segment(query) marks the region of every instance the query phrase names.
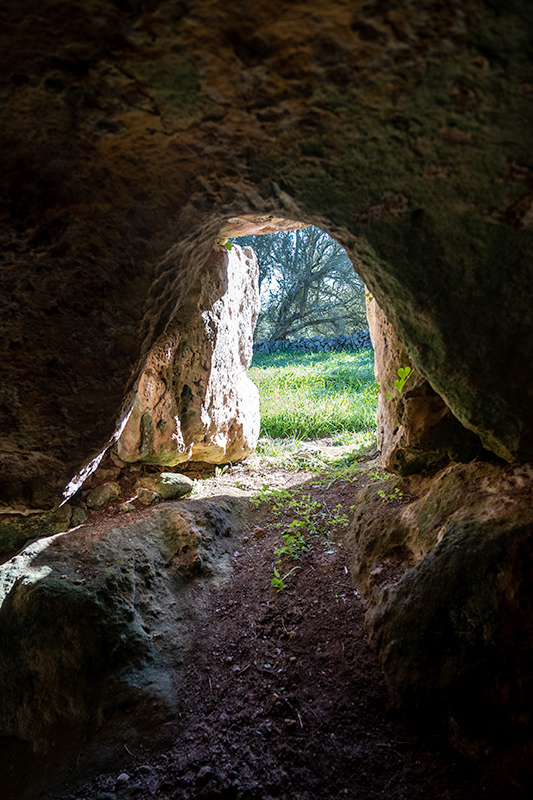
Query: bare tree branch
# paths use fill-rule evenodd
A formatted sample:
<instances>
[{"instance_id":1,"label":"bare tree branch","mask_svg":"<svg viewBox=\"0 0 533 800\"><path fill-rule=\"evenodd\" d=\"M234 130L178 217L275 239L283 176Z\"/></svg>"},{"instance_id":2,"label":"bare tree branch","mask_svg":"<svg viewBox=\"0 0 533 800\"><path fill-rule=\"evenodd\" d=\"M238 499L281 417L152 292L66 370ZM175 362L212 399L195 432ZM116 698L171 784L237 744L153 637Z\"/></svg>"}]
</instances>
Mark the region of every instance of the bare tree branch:
<instances>
[{"instance_id":1,"label":"bare tree branch","mask_svg":"<svg viewBox=\"0 0 533 800\"><path fill-rule=\"evenodd\" d=\"M257 254L260 274L259 279L262 305L255 336L272 340L289 338L304 332L308 335L338 335L367 327L364 294L364 286L342 246L318 228L311 226L302 230L259 236L242 237L237 240L238 245L251 246Z\"/></svg>"}]
</instances>

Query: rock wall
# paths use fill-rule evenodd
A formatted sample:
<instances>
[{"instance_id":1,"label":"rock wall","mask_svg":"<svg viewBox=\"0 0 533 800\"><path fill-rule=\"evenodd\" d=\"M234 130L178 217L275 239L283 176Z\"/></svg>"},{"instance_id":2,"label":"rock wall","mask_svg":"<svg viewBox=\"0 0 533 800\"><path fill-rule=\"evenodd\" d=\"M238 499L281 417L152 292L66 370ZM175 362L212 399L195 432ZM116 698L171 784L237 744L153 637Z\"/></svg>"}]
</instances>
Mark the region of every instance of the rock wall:
<instances>
[{"instance_id":1,"label":"rock wall","mask_svg":"<svg viewBox=\"0 0 533 800\"><path fill-rule=\"evenodd\" d=\"M452 464L435 475L385 481L368 486L359 498L350 534L354 544L352 573L359 588L369 601L367 621L373 646L380 657L394 703L405 712L427 722L444 721L457 744L469 755L477 756L494 748L505 751L515 765L526 763L533 751L531 732L532 692L531 538L533 522L530 494L533 464L503 465L476 462L462 465Z\"/></svg>"},{"instance_id":2,"label":"rock wall","mask_svg":"<svg viewBox=\"0 0 533 800\"><path fill-rule=\"evenodd\" d=\"M152 349L142 372L130 416L114 449L119 458L126 462L140 461L164 465L174 465L189 460L223 463L241 460L255 448L259 435L260 423L258 391L246 374L251 362L253 333L259 309L258 268L253 250L234 245L229 252L223 247L218 247L210 257L189 296L187 307L180 312Z\"/></svg>"},{"instance_id":3,"label":"rock wall","mask_svg":"<svg viewBox=\"0 0 533 800\"><path fill-rule=\"evenodd\" d=\"M153 704L163 713L177 702L179 693L171 684L169 668L195 645L194 598L184 590L189 582L210 577L219 580L229 571L230 538L236 527L231 499L218 497L218 501L183 501L147 511L132 522L82 527L66 535L32 545L27 552L0 566L0 735L31 742L35 751L47 752L72 729L101 727L120 708L147 703L153 717Z\"/></svg>"},{"instance_id":4,"label":"rock wall","mask_svg":"<svg viewBox=\"0 0 533 800\"><path fill-rule=\"evenodd\" d=\"M46 509L56 505L68 480L115 437L139 385L146 389L149 364L160 381L167 374L155 349L198 312L198 293L216 241L229 236L314 223L341 241L424 383L407 401L425 406L424 419L450 418L443 406L493 454L519 465L494 467L494 486L533 455L533 387L527 371L533 361L532 268L533 235L532 64L533 9L529 0L402 0L398 3L305 0L298 3L227 0L140 0L133 2L25 0L0 10L0 268L0 497L4 509ZM508 640L514 654L531 629L528 531L519 523L500 537L499 521L468 518L472 492L445 503L444 537L397 587L395 602L371 621L395 696L413 697L418 682L431 705L443 687L456 686L450 672L459 663L464 695L483 664L488 676L477 696L518 707L530 689L527 658L500 662ZM152 444L149 421L158 416L144 396L131 420L130 455L161 451L155 425ZM16 647L19 628L8 619L31 620L30 589L19 585L3 617L10 646ZM187 381L176 394L159 388L166 424ZM469 573L453 558L456 543L473 570L478 552L480 568ZM33 629L40 649L50 643L51 631ZM421 635L408 608L426 612ZM522 514L512 497L504 502L511 519ZM468 595L470 577L490 594ZM414 445L394 442L394 426L389 439L398 455ZM47 600L38 583L32 593L46 611ZM426 640L432 655L415 664ZM413 534L430 523L422 513ZM112 651L107 639L100 666ZM436 585L441 603L429 603ZM455 719L457 703L445 701ZM120 613L129 613L116 593Z\"/></svg>"},{"instance_id":5,"label":"rock wall","mask_svg":"<svg viewBox=\"0 0 533 800\"><path fill-rule=\"evenodd\" d=\"M386 471L402 474L413 473L445 463L450 460L470 461L486 454L479 438L461 424L444 401L412 364L408 353L374 297L367 295L367 315L371 340L374 350L374 370L379 389L377 419L377 443L381 464ZM402 380L402 372L405 368L409 370L407 377Z\"/></svg>"}]
</instances>

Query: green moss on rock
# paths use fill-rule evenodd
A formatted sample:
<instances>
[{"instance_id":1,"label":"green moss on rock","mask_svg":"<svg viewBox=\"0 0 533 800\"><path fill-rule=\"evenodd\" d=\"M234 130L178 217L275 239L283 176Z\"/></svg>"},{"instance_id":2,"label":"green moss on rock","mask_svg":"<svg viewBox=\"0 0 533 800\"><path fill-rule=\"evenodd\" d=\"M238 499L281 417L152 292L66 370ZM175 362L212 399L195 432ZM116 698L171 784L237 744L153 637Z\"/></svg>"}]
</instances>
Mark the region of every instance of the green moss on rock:
<instances>
[{"instance_id":1,"label":"green moss on rock","mask_svg":"<svg viewBox=\"0 0 533 800\"><path fill-rule=\"evenodd\" d=\"M515 4L492 18L488 14L476 41L461 52L428 60L425 76L417 80L384 82L384 77L364 78L342 90L324 83L314 100L336 116L326 135L301 141L296 151L284 142L253 162L254 173L266 192L271 181L277 182L308 212L328 217L337 227L349 231L353 261L405 344L414 364L447 403L461 423L480 436L486 448L509 460L533 455L533 436L525 424L533 398L531 385L517 390L512 376L533 359L533 346L524 321L530 317L530 302L522 287L529 285L533 234L516 205L528 187L521 176L533 173L530 132L533 128L533 105L525 99L524 86L531 82L531 11Z\"/></svg>"},{"instance_id":2,"label":"green moss on rock","mask_svg":"<svg viewBox=\"0 0 533 800\"><path fill-rule=\"evenodd\" d=\"M153 99L159 108L165 125L175 129L184 129L198 122L202 119L219 119L225 114L224 110L202 95L199 79L190 55L184 48L180 48L166 59L149 62L138 69L138 76L150 86Z\"/></svg>"},{"instance_id":3,"label":"green moss on rock","mask_svg":"<svg viewBox=\"0 0 533 800\"><path fill-rule=\"evenodd\" d=\"M30 514L18 514L12 513L0 515L0 562L10 558L30 540L48 536L69 530L73 508L66 504L57 509L49 512Z\"/></svg>"}]
</instances>

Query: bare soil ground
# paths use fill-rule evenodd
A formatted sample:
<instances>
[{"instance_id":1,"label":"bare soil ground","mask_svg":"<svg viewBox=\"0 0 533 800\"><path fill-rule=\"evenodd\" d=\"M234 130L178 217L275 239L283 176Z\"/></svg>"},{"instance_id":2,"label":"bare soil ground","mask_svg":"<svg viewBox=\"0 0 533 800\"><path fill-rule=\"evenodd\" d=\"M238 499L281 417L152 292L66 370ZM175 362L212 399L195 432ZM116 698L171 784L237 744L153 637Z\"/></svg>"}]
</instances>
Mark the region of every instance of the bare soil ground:
<instances>
[{"instance_id":1,"label":"bare soil ground","mask_svg":"<svg viewBox=\"0 0 533 800\"><path fill-rule=\"evenodd\" d=\"M48 788L22 795L57 800L268 800L430 800L471 800L515 797L510 785L507 792L497 788L487 769L466 761L434 734L419 732L389 710L386 686L378 664L369 647L364 625L365 603L351 583L342 525L333 526L330 533L306 537L311 547L296 561L285 558L281 565L299 567L286 579L283 592L272 587L274 549L281 542L279 519L265 503L244 513L242 530L235 542L232 579L218 589L198 580L187 590L197 594L202 611L195 647L173 677L181 699L176 713L154 725L130 713L129 735L119 742L112 730L87 745L92 757L86 758L82 747L59 781L50 774ZM348 511L364 475L355 483L338 480L329 486L307 473L255 466L239 466L205 482L209 494L232 490L248 494L259 485L288 486L332 509L340 504ZM282 522L291 522L290 509Z\"/></svg>"}]
</instances>

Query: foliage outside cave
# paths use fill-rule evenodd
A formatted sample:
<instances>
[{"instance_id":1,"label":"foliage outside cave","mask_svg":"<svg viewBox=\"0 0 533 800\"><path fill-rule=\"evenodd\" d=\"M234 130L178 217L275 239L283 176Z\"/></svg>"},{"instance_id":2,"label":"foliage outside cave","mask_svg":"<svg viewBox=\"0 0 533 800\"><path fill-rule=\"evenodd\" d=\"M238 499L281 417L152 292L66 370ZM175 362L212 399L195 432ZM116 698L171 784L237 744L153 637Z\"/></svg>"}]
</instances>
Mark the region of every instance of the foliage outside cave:
<instances>
[{"instance_id":1,"label":"foliage outside cave","mask_svg":"<svg viewBox=\"0 0 533 800\"><path fill-rule=\"evenodd\" d=\"M315 336L337 336L368 328L366 317L364 284L358 276L344 248L325 232L312 225L304 229L267 235L239 236L238 245L252 247L258 258L261 306L254 339L273 341Z\"/></svg>"}]
</instances>

